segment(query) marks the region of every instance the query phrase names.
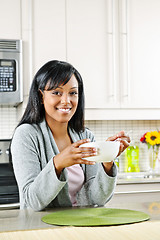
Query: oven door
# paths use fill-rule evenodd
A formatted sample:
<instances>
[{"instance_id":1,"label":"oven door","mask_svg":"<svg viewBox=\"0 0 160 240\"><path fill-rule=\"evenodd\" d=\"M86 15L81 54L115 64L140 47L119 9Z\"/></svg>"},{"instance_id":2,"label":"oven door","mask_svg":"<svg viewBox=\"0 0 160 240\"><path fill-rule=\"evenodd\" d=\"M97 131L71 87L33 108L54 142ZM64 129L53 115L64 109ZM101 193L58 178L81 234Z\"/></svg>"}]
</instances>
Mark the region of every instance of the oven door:
<instances>
[{"instance_id":1,"label":"oven door","mask_svg":"<svg viewBox=\"0 0 160 240\"><path fill-rule=\"evenodd\" d=\"M14 174L13 169L10 163L3 163L5 164L0 164L0 208L6 206L6 205L11 206L19 206L19 193L17 183Z\"/></svg>"}]
</instances>

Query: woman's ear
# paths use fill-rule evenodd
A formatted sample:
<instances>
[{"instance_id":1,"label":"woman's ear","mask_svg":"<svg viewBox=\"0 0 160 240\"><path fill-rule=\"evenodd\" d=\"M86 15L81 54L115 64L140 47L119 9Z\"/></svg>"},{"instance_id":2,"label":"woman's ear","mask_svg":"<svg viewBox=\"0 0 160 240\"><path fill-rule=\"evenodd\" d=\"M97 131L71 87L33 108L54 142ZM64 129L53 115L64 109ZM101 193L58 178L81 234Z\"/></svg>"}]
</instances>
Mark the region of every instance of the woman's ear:
<instances>
[{"instance_id":1,"label":"woman's ear","mask_svg":"<svg viewBox=\"0 0 160 240\"><path fill-rule=\"evenodd\" d=\"M44 104L44 94L40 88L39 91L41 102L41 104Z\"/></svg>"}]
</instances>

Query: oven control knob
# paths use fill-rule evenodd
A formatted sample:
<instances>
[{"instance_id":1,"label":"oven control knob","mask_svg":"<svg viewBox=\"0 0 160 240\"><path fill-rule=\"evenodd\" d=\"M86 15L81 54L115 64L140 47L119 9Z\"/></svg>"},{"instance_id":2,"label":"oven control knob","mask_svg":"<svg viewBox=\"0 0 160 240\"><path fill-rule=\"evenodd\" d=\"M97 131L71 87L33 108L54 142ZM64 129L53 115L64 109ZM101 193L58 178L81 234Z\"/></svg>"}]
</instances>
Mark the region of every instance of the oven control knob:
<instances>
[{"instance_id":1,"label":"oven control knob","mask_svg":"<svg viewBox=\"0 0 160 240\"><path fill-rule=\"evenodd\" d=\"M9 149L7 149L6 152L7 155L9 155Z\"/></svg>"}]
</instances>

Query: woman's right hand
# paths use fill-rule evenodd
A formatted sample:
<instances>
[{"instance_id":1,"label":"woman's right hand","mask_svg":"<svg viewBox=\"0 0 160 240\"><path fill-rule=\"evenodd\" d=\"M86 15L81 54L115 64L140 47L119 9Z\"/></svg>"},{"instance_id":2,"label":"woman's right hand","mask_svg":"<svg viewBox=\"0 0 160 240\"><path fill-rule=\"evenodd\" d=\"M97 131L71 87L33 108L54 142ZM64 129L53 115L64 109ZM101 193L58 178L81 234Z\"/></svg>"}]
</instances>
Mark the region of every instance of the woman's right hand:
<instances>
[{"instance_id":1,"label":"woman's right hand","mask_svg":"<svg viewBox=\"0 0 160 240\"><path fill-rule=\"evenodd\" d=\"M90 141L89 139L82 139L72 144L66 148L61 152L54 157L54 159L53 159L56 171L58 178L60 175L62 170L67 167L71 166L75 164L83 164L92 165L96 163L94 162L85 160L85 158L97 155L97 153L96 148L90 147L81 147L79 146Z\"/></svg>"}]
</instances>

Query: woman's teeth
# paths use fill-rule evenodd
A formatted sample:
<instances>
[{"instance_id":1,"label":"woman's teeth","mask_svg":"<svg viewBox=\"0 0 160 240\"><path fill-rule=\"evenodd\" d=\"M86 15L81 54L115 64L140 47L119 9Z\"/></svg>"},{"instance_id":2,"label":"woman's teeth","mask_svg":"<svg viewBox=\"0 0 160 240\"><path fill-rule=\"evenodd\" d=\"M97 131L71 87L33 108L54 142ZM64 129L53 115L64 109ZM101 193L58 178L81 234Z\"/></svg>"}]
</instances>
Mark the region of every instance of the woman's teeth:
<instances>
[{"instance_id":1,"label":"woman's teeth","mask_svg":"<svg viewBox=\"0 0 160 240\"><path fill-rule=\"evenodd\" d=\"M62 112L68 112L72 109L70 108L59 108L58 110Z\"/></svg>"}]
</instances>

